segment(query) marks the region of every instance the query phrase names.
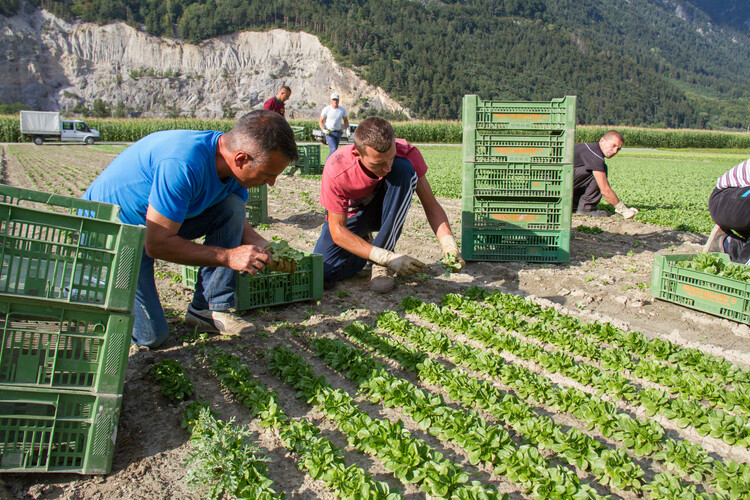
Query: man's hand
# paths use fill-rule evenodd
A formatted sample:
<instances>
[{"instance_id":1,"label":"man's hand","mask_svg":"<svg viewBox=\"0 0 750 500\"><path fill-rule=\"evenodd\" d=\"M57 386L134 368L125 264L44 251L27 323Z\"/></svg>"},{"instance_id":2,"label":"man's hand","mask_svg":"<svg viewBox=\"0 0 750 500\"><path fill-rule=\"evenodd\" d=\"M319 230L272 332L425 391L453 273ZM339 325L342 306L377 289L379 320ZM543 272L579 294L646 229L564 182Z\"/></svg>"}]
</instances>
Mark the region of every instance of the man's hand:
<instances>
[{"instance_id":1,"label":"man's hand","mask_svg":"<svg viewBox=\"0 0 750 500\"><path fill-rule=\"evenodd\" d=\"M347 127L344 132L345 137L348 139L350 137L351 133L348 127Z\"/></svg>"},{"instance_id":2,"label":"man's hand","mask_svg":"<svg viewBox=\"0 0 750 500\"><path fill-rule=\"evenodd\" d=\"M465 261L461 258L455 239L452 235L448 234L441 237L439 240L440 245L443 252L443 257L450 255L455 255L455 262L458 269L455 270L461 270L466 265Z\"/></svg>"},{"instance_id":3,"label":"man's hand","mask_svg":"<svg viewBox=\"0 0 750 500\"><path fill-rule=\"evenodd\" d=\"M229 257L228 267L234 270L242 272L246 272L253 275L265 268L267 263L271 260L271 255L263 249L254 245L243 245L227 250Z\"/></svg>"},{"instance_id":4,"label":"man's hand","mask_svg":"<svg viewBox=\"0 0 750 500\"><path fill-rule=\"evenodd\" d=\"M373 247L369 256L369 260L386 267L400 275L409 275L424 271L428 266L418 260L408 256L394 253L379 247Z\"/></svg>"},{"instance_id":5,"label":"man's hand","mask_svg":"<svg viewBox=\"0 0 750 500\"><path fill-rule=\"evenodd\" d=\"M329 129L323 129L324 134L329 135L331 134L331 130Z\"/></svg>"},{"instance_id":6,"label":"man's hand","mask_svg":"<svg viewBox=\"0 0 750 500\"><path fill-rule=\"evenodd\" d=\"M636 208L628 208L623 202L619 202L615 207L615 212L623 216L624 219L630 219L634 217L640 211Z\"/></svg>"}]
</instances>

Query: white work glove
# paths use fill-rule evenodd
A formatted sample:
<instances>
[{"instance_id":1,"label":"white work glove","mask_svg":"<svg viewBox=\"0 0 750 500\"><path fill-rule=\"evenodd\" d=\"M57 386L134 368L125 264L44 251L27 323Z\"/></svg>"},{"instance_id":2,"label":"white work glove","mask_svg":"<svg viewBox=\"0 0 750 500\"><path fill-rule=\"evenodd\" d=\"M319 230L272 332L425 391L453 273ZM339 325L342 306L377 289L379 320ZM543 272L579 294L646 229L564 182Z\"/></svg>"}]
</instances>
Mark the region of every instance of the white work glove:
<instances>
[{"instance_id":1,"label":"white work glove","mask_svg":"<svg viewBox=\"0 0 750 500\"><path fill-rule=\"evenodd\" d=\"M331 134L331 130L329 129L323 129L324 134L329 135Z\"/></svg>"},{"instance_id":2,"label":"white work glove","mask_svg":"<svg viewBox=\"0 0 750 500\"><path fill-rule=\"evenodd\" d=\"M427 266L418 260L406 255L399 254L374 246L369 255L369 259L377 264L384 266L400 275L408 275L417 273L425 270Z\"/></svg>"},{"instance_id":3,"label":"white work glove","mask_svg":"<svg viewBox=\"0 0 750 500\"><path fill-rule=\"evenodd\" d=\"M351 133L349 129L347 128L344 132L344 134L347 139L349 138Z\"/></svg>"},{"instance_id":4,"label":"white work glove","mask_svg":"<svg viewBox=\"0 0 750 500\"><path fill-rule=\"evenodd\" d=\"M445 235L438 239L443 253L444 258L448 255L454 255L457 266L459 266L457 270L462 269L465 265L465 261L461 258L455 239L452 235Z\"/></svg>"},{"instance_id":5,"label":"white work glove","mask_svg":"<svg viewBox=\"0 0 750 500\"><path fill-rule=\"evenodd\" d=\"M639 212L637 208L628 208L623 202L619 202L615 207L615 212L623 216L624 219L629 219L635 216Z\"/></svg>"}]
</instances>

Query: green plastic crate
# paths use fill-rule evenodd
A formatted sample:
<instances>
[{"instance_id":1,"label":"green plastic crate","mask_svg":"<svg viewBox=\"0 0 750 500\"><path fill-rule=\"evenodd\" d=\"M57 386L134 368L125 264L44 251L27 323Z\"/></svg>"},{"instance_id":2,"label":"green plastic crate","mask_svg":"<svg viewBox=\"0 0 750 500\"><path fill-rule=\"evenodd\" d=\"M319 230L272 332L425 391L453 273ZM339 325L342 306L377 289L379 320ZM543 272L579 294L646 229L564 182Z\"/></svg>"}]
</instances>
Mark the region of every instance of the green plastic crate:
<instances>
[{"instance_id":1,"label":"green plastic crate","mask_svg":"<svg viewBox=\"0 0 750 500\"><path fill-rule=\"evenodd\" d=\"M547 202L541 201L500 200L475 197L463 197L462 226L477 229L526 229L550 231L571 230L572 214L571 210L572 202L569 197Z\"/></svg>"},{"instance_id":2,"label":"green plastic crate","mask_svg":"<svg viewBox=\"0 0 750 500\"><path fill-rule=\"evenodd\" d=\"M278 305L308 300L320 299L323 295L323 266L322 255L306 253L304 258L299 262L295 273L270 272L256 275L242 274L238 275L236 294L236 309L241 311L255 308ZM199 268L195 266L183 266L182 274L183 278L183 283L186 287L194 288L196 283Z\"/></svg>"},{"instance_id":3,"label":"green plastic crate","mask_svg":"<svg viewBox=\"0 0 750 500\"><path fill-rule=\"evenodd\" d=\"M568 96L547 101L525 102L515 102L492 100L483 100L475 95L465 95L463 101L463 127L480 130L507 130L511 129L532 130L574 131L576 120L576 96Z\"/></svg>"},{"instance_id":4,"label":"green plastic crate","mask_svg":"<svg viewBox=\"0 0 750 500\"><path fill-rule=\"evenodd\" d=\"M520 163L547 164L558 164L573 163L575 132L558 134L518 135L465 129L463 136L463 161L469 163L505 163L509 162Z\"/></svg>"},{"instance_id":5,"label":"green plastic crate","mask_svg":"<svg viewBox=\"0 0 750 500\"><path fill-rule=\"evenodd\" d=\"M248 189L248 200L246 204L246 211L247 219L253 226L264 223L268 223L267 185L266 184Z\"/></svg>"},{"instance_id":6,"label":"green plastic crate","mask_svg":"<svg viewBox=\"0 0 750 500\"><path fill-rule=\"evenodd\" d=\"M122 394L87 394L78 392L20 388L11 386L0 387L0 472L60 472L86 474L108 474L111 469L122 399Z\"/></svg>"},{"instance_id":7,"label":"green plastic crate","mask_svg":"<svg viewBox=\"0 0 750 500\"><path fill-rule=\"evenodd\" d=\"M35 300L14 298L14 300L0 299L0 332L2 339L0 350L0 387L10 384L30 388L68 389L104 393L122 393L129 348L131 341L134 318L133 314L113 313L90 307L41 303Z\"/></svg>"},{"instance_id":8,"label":"green plastic crate","mask_svg":"<svg viewBox=\"0 0 750 500\"><path fill-rule=\"evenodd\" d=\"M74 215L81 215L111 222L120 222L119 215L120 207L112 204L87 200L5 185L0 185L0 203L18 205L46 210L57 211Z\"/></svg>"},{"instance_id":9,"label":"green plastic crate","mask_svg":"<svg viewBox=\"0 0 750 500\"><path fill-rule=\"evenodd\" d=\"M572 197L573 171L572 163L556 165L537 165L528 163L485 164L469 163L464 163L463 170L463 197L485 197L539 199L555 199L563 197Z\"/></svg>"},{"instance_id":10,"label":"green plastic crate","mask_svg":"<svg viewBox=\"0 0 750 500\"><path fill-rule=\"evenodd\" d=\"M510 261L550 263L567 262L569 258L570 242L570 231L497 230L488 230L462 227L461 253L463 258L468 261Z\"/></svg>"},{"instance_id":11,"label":"green plastic crate","mask_svg":"<svg viewBox=\"0 0 750 500\"><path fill-rule=\"evenodd\" d=\"M0 203L0 253L2 265L0 272L0 296L22 296L39 298L54 302L84 304L115 311L130 311L133 306L146 228L92 218L24 207L19 205Z\"/></svg>"},{"instance_id":12,"label":"green plastic crate","mask_svg":"<svg viewBox=\"0 0 750 500\"><path fill-rule=\"evenodd\" d=\"M294 134L294 138L297 140L302 140L304 137L304 133L305 129L304 126L291 126L291 128Z\"/></svg>"},{"instance_id":13,"label":"green plastic crate","mask_svg":"<svg viewBox=\"0 0 750 500\"><path fill-rule=\"evenodd\" d=\"M304 175L322 175L323 163L321 162L320 145L316 144L307 144L303 145L299 144L297 146L299 157L298 161L288 167L284 172L285 174L290 175L297 173Z\"/></svg>"},{"instance_id":14,"label":"green plastic crate","mask_svg":"<svg viewBox=\"0 0 750 500\"><path fill-rule=\"evenodd\" d=\"M651 285L651 295L656 298L678 304L693 309L745 324L750 324L750 283L710 274L677 266L677 262L694 259L695 254L675 254L673 255L655 255ZM728 255L721 253L714 253L727 264L731 261Z\"/></svg>"}]
</instances>

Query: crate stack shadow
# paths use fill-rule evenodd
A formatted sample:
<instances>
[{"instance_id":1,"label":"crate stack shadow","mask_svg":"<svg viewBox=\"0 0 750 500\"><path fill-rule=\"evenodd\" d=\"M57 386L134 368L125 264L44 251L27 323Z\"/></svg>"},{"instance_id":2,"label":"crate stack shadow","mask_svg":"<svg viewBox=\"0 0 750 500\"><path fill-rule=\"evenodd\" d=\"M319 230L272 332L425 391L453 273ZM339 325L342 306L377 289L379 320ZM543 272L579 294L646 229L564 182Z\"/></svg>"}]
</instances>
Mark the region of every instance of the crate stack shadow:
<instances>
[{"instance_id":1,"label":"crate stack shadow","mask_svg":"<svg viewBox=\"0 0 750 500\"><path fill-rule=\"evenodd\" d=\"M124 379L134 320L132 312L146 228L120 223L118 206L0 185L0 236L2 240L2 270L0 274L0 325L2 329L2 345L0 353L0 472L72 472L84 474L107 474L111 468L121 407Z\"/></svg>"},{"instance_id":2,"label":"crate stack shadow","mask_svg":"<svg viewBox=\"0 0 750 500\"><path fill-rule=\"evenodd\" d=\"M463 168L462 215L462 256L469 261L567 262L569 258L572 205L573 161L575 134L576 96L570 96L545 102L511 102L479 99L477 95L465 95L463 102Z\"/></svg>"}]
</instances>

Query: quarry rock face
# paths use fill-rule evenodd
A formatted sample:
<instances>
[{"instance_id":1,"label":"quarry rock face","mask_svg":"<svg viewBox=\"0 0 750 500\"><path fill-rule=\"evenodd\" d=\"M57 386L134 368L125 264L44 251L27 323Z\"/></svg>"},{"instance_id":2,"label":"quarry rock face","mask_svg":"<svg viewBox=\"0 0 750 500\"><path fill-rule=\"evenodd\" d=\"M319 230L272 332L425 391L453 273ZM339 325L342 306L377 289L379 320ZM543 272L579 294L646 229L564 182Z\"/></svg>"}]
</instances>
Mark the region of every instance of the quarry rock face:
<instances>
[{"instance_id":1,"label":"quarry rock face","mask_svg":"<svg viewBox=\"0 0 750 500\"><path fill-rule=\"evenodd\" d=\"M242 32L192 44L150 36L122 22L103 26L86 23L68 23L43 10L33 9L27 6L22 13L10 18L0 16L0 52L6 56L0 59L0 103L9 104L21 101L28 109L69 111L79 105L91 108L95 99L103 99L113 110L119 102L133 116L189 116L201 118L220 118L230 113L240 114L259 107L283 85L292 87L292 96L286 104L288 119L317 118L333 91L341 95L341 104L350 112L358 113L370 109L410 114L383 90L358 77L353 71L336 63L331 52L311 34L276 29L264 32Z\"/></svg>"}]
</instances>

